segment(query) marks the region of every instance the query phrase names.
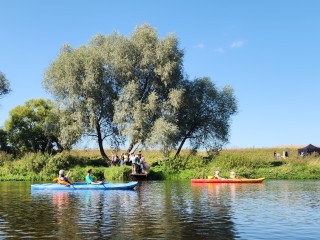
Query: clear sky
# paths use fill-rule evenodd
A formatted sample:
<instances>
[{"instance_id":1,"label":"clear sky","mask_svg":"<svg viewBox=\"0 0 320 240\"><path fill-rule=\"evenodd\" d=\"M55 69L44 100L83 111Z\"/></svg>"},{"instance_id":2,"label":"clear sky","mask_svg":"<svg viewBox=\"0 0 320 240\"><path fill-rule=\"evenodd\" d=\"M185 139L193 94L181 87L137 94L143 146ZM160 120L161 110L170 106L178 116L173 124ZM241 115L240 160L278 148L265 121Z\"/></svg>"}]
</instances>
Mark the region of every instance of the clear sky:
<instances>
[{"instance_id":1,"label":"clear sky","mask_svg":"<svg viewBox=\"0 0 320 240\"><path fill-rule=\"evenodd\" d=\"M145 0L141 1L123 0L112 1L102 0L87 1L81 0L49 0L45 1L31 0L0 0L0 69L10 82L13 91L0 100L0 126L4 126L4 121L8 118L10 110L30 99L37 98L51 98L42 87L43 76L50 63L56 58L61 46L67 42L74 48L87 44L93 36L100 33L107 35L115 31L128 36L136 26L147 23L158 30L159 37L164 37L170 33L174 33L180 41L180 48L184 50L184 71L191 79L208 76L220 89L225 85L233 86L240 110L232 119L229 148L269 147L312 144L320 146L320 35L320 0L267 0L263 1L251 0L219 0L177 1L167 0L155 1Z\"/></svg>"}]
</instances>

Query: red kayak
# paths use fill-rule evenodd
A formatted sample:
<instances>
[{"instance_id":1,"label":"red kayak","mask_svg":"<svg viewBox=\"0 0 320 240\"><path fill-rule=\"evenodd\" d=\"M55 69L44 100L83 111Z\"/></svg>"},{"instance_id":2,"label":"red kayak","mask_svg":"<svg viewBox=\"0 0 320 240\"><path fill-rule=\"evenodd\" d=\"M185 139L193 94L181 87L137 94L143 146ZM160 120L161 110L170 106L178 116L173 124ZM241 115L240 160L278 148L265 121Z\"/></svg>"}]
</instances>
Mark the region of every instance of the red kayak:
<instances>
[{"instance_id":1,"label":"red kayak","mask_svg":"<svg viewBox=\"0 0 320 240\"><path fill-rule=\"evenodd\" d=\"M266 178L260 178L256 179L192 179L191 182L194 183L260 183Z\"/></svg>"}]
</instances>

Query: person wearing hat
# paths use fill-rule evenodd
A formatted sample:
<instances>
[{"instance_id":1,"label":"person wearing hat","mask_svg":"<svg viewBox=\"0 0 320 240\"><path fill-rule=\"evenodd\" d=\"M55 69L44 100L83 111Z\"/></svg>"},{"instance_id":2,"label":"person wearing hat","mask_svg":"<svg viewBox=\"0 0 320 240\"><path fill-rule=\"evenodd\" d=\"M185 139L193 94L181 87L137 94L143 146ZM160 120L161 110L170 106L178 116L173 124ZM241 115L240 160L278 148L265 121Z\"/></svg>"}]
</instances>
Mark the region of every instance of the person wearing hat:
<instances>
[{"instance_id":1,"label":"person wearing hat","mask_svg":"<svg viewBox=\"0 0 320 240\"><path fill-rule=\"evenodd\" d=\"M94 181L94 180L91 175L92 173L92 169L88 169L87 171L87 175L85 179L86 183L91 184L101 184L104 182L102 181Z\"/></svg>"}]
</instances>

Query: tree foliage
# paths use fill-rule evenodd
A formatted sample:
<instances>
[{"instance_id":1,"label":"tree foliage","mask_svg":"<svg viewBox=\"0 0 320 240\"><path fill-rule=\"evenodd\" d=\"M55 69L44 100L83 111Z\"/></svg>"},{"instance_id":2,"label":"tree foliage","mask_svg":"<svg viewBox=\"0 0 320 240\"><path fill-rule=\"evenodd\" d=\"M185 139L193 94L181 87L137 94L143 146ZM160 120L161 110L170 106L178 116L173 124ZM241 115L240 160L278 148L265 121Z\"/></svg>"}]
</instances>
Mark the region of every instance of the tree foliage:
<instances>
[{"instance_id":1,"label":"tree foliage","mask_svg":"<svg viewBox=\"0 0 320 240\"><path fill-rule=\"evenodd\" d=\"M147 24L136 27L130 36L124 36L114 32L107 36L97 35L86 45L74 49L67 45L63 46L61 51L57 58L47 69L43 83L45 87L55 98L61 113L61 140L66 144L72 145L78 138L84 135L96 137L102 157L109 158L104 154L103 142L108 140L112 146L117 147L126 139L130 142L129 150L134 144L139 143L145 146L159 146L166 154L178 146L177 155L187 139L195 150L200 147L212 149L228 141L230 118L237 110L237 104L231 88L227 86L220 92L208 78L202 78L191 81L185 79L183 75L183 52L179 47L178 39L175 35L170 34L163 38L159 37L156 29Z\"/></svg>"},{"instance_id":2,"label":"tree foliage","mask_svg":"<svg viewBox=\"0 0 320 240\"><path fill-rule=\"evenodd\" d=\"M63 47L57 59L52 63L47 71L43 82L46 89L53 94L62 113L61 125L62 129L62 141L66 142L70 142L69 137L74 136L73 140L83 135L96 137L102 157L108 159L104 151L103 142L107 137L112 136L114 145L121 143L121 139L119 136L116 125L113 122L113 115L114 111L113 102L117 96L117 92L119 88L115 71L112 62L110 64L102 54L108 54L110 50L104 47L106 41L103 36L98 35L90 42L88 46L81 46L77 49L73 49L67 45Z\"/></svg>"},{"instance_id":3,"label":"tree foliage","mask_svg":"<svg viewBox=\"0 0 320 240\"><path fill-rule=\"evenodd\" d=\"M44 81L44 87L56 98L59 108L68 113L68 124L62 124L64 131L77 124L79 134L93 135L97 137L102 156L107 158L104 153L102 143L107 137L111 137L110 142L116 146L123 142L119 130L123 136L130 138L132 143L143 142L149 137L149 133L155 121L170 109L170 104L169 96L178 91L176 88L182 79L181 69L182 65L182 51L178 49L178 41L172 34L161 41L158 37L156 30L147 25L142 25L134 30L130 37L122 36L115 32L107 36L98 35L94 37L88 45L73 49L69 46L64 46L58 57L51 65L47 71Z\"/></svg>"},{"instance_id":4,"label":"tree foliage","mask_svg":"<svg viewBox=\"0 0 320 240\"><path fill-rule=\"evenodd\" d=\"M209 78L199 78L193 81L185 81L185 93L179 113L178 124L180 130L179 135L179 146L176 155L178 155L182 147L188 139L193 149L198 149L199 147L203 147L209 150L219 149L222 145L228 141L231 116L237 112L237 102L231 87L225 86L220 92Z\"/></svg>"},{"instance_id":5,"label":"tree foliage","mask_svg":"<svg viewBox=\"0 0 320 240\"><path fill-rule=\"evenodd\" d=\"M9 144L16 153L35 152L46 152L50 153L53 151L58 151L62 150L59 140L59 134L58 115L53 104L50 100L38 99L31 99L25 103L25 105L16 107L10 111L8 120L6 120L4 128L7 134Z\"/></svg>"},{"instance_id":6,"label":"tree foliage","mask_svg":"<svg viewBox=\"0 0 320 240\"><path fill-rule=\"evenodd\" d=\"M11 91L10 88L10 84L5 75L0 71L0 97L7 94Z\"/></svg>"},{"instance_id":7,"label":"tree foliage","mask_svg":"<svg viewBox=\"0 0 320 240\"><path fill-rule=\"evenodd\" d=\"M172 126L173 114L179 104L175 104L181 96L183 91L180 87L183 80L182 69L182 61L183 53L178 46L178 40L173 34L169 35L162 39L159 38L155 29L148 25L143 25L136 28L129 38L122 43L125 47L121 48L124 51L121 55L125 56L126 62L125 66L119 69L125 77L124 85L115 104L116 111L114 120L117 124L122 134L129 137L132 145L138 142L146 144L156 138L153 134L160 135L164 135L166 131L175 129L168 126ZM156 125L167 125L167 128L161 128ZM167 137L172 134L166 133Z\"/></svg>"},{"instance_id":8,"label":"tree foliage","mask_svg":"<svg viewBox=\"0 0 320 240\"><path fill-rule=\"evenodd\" d=\"M5 151L3 152L11 153L12 151L11 147L8 144L8 136L7 132L2 129L0 129L0 151Z\"/></svg>"}]
</instances>

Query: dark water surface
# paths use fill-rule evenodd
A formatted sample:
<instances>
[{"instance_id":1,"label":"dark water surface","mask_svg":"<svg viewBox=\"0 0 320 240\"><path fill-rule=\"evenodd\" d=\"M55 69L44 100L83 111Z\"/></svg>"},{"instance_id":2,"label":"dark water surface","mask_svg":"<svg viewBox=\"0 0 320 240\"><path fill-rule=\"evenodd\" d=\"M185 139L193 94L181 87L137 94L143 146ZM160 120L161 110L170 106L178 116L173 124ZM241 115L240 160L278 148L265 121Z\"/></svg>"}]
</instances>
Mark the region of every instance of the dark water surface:
<instances>
[{"instance_id":1,"label":"dark water surface","mask_svg":"<svg viewBox=\"0 0 320 240\"><path fill-rule=\"evenodd\" d=\"M142 182L135 191L74 191L30 192L30 182L0 182L0 239L20 239L24 238L37 239L190 239L301 239L320 239L320 181L282 181L268 180L261 184L192 184L188 181Z\"/></svg>"}]
</instances>

